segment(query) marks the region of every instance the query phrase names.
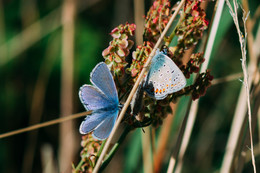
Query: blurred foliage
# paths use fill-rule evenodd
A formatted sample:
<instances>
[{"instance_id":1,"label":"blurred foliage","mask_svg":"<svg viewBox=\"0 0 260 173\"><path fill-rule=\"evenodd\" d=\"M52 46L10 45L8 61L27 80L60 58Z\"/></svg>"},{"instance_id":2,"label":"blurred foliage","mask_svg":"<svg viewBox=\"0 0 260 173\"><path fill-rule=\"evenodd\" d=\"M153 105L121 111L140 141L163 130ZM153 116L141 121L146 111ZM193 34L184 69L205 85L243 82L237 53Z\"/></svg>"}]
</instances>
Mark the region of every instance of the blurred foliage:
<instances>
[{"instance_id":1,"label":"blurred foliage","mask_svg":"<svg viewBox=\"0 0 260 173\"><path fill-rule=\"evenodd\" d=\"M0 66L0 111L0 133L2 133L29 126L29 119L33 95L36 83L39 78L40 70L49 57L54 65L50 65L48 81L43 86L46 91L41 122L51 120L59 117L60 109L61 37L62 27L38 41L23 52L6 63ZM233 115L241 85L239 79L213 86L207 90L207 94L200 99L198 115L193 131L184 162L183 172L214 172L220 168ZM133 6L132 1L128 0L128 12L119 14L115 12L126 2L117 0L100 0L93 5L86 8L76 15L74 77L74 94L75 112L85 111L78 98L78 89L82 84L89 83L89 75L92 69L98 62L103 61L102 52L109 44L111 38L108 33L116 26L120 24L114 21L125 23L121 18L126 18L130 23L133 18ZM224 77L230 74L241 72L240 51L237 34L230 15L226 6L223 13L212 53L209 67L215 78ZM136 130L128 136L108 167L106 172L112 171L118 168L123 172L143 172L141 140L141 130ZM23 160L29 132L6 138L0 140L0 172L22 172ZM24 30L21 11L21 7L24 1L5 0L0 2L4 16L0 16L0 24L2 35L0 47L16 36ZM42 172L41 147L46 143L50 143L54 150L55 159L57 164L59 141L59 132L58 125L43 128L39 130L32 172ZM178 131L184 117L189 98L185 97L180 100L178 109L174 119L169 146L171 149L176 141ZM62 6L62 1L47 1L36 1L36 10L39 15L36 21ZM258 0L248 1L251 12L249 15L253 16L259 4ZM206 11L207 17L210 21L214 7L215 1L209 1ZM169 155L163 159L163 172L168 168ZM150 7L151 1L145 1L146 10ZM74 162L79 161L80 146L79 142L78 155ZM251 164L243 171L252 171ZM5 58L10 59L0 52L0 59ZM75 120L77 128L81 120ZM256 162L260 162L258 156ZM44 68L49 69L47 64ZM254 35L257 28L254 28ZM156 132L160 131L159 127ZM170 152L170 148L166 149Z\"/></svg>"}]
</instances>

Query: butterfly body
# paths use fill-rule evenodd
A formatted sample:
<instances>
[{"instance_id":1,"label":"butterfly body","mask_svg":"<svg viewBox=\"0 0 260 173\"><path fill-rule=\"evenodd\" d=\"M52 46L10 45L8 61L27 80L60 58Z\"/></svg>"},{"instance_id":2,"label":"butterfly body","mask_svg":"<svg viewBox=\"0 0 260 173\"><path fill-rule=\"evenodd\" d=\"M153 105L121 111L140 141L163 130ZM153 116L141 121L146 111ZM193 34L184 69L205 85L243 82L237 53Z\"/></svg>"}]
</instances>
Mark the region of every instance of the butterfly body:
<instances>
[{"instance_id":1,"label":"butterfly body","mask_svg":"<svg viewBox=\"0 0 260 173\"><path fill-rule=\"evenodd\" d=\"M100 140L103 140L107 138L111 132L117 118L119 111L119 103L118 96L115 84L112 76L106 64L102 62L96 65L96 66L92 71L90 77L92 85L84 85L80 88L79 92L79 96L82 103L87 110L93 110L92 114L86 117L85 119L81 124L79 130L81 134L86 134L93 131L93 137Z\"/></svg>"},{"instance_id":2,"label":"butterfly body","mask_svg":"<svg viewBox=\"0 0 260 173\"><path fill-rule=\"evenodd\" d=\"M144 87L147 94L151 97L155 98L157 100L161 100L168 96L167 95L178 91L185 87L186 83L186 78L176 64L166 55L162 52L160 52L157 50L156 54L153 58L151 62L150 68L146 78Z\"/></svg>"}]
</instances>

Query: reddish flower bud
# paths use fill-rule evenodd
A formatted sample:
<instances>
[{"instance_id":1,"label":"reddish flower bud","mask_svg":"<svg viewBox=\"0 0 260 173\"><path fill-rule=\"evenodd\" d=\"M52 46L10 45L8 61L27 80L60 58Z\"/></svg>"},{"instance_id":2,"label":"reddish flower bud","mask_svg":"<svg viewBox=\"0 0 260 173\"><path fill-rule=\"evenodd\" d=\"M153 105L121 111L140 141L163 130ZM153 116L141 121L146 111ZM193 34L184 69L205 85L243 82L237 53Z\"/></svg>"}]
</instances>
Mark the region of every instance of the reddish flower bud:
<instances>
[{"instance_id":1,"label":"reddish flower bud","mask_svg":"<svg viewBox=\"0 0 260 173\"><path fill-rule=\"evenodd\" d=\"M112 48L112 46L107 47L104 51L103 49L102 55L103 57L107 56L110 52Z\"/></svg>"},{"instance_id":2,"label":"reddish flower bud","mask_svg":"<svg viewBox=\"0 0 260 173\"><path fill-rule=\"evenodd\" d=\"M124 57L125 55L124 49L123 49L120 47L118 47L117 53L120 57ZM117 60L117 62L118 62L118 61Z\"/></svg>"},{"instance_id":3,"label":"reddish flower bud","mask_svg":"<svg viewBox=\"0 0 260 173\"><path fill-rule=\"evenodd\" d=\"M128 47L128 43L127 39L123 39L119 41L118 44L121 48L127 48Z\"/></svg>"},{"instance_id":4,"label":"reddish flower bud","mask_svg":"<svg viewBox=\"0 0 260 173\"><path fill-rule=\"evenodd\" d=\"M133 68L131 71L131 76L134 77L137 75L138 71L137 69Z\"/></svg>"}]
</instances>

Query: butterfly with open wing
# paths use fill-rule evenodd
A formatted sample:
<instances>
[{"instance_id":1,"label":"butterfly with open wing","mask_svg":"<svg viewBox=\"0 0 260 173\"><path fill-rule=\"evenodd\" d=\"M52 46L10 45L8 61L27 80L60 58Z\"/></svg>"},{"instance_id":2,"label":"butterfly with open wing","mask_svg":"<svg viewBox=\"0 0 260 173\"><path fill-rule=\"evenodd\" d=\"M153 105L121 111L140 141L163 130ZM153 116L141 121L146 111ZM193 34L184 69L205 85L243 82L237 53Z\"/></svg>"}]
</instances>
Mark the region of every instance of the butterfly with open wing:
<instances>
[{"instance_id":1,"label":"butterfly with open wing","mask_svg":"<svg viewBox=\"0 0 260 173\"><path fill-rule=\"evenodd\" d=\"M79 91L79 96L82 103L87 110L91 110L93 111L91 115L87 116L80 126L79 130L81 134L86 134L93 131L93 137L99 140L103 140L107 138L110 134L115 123L119 112L119 103L118 96L115 84L112 75L109 70L107 66L104 62L100 62L102 63L97 64L95 68L92 71L90 77L91 83L94 85L88 85L86 84L81 87Z\"/></svg>"}]
</instances>

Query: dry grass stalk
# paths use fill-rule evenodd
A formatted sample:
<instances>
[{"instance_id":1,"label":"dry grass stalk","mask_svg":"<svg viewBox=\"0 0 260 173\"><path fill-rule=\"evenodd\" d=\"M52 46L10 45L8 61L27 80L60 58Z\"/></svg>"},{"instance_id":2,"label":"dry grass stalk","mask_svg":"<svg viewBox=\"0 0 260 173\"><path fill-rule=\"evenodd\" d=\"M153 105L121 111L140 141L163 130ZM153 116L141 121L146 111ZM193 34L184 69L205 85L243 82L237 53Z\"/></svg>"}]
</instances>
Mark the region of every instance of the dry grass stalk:
<instances>
[{"instance_id":1,"label":"dry grass stalk","mask_svg":"<svg viewBox=\"0 0 260 173\"><path fill-rule=\"evenodd\" d=\"M252 118L251 111L250 100L250 96L249 89L251 85L251 81L249 81L249 77L246 66L246 37L247 39L246 23L245 25L249 13L244 12L243 14L244 34L241 32L239 25L238 16L237 12L238 6L237 2L234 0L233 0L234 10L232 7L229 1L227 0L226 1L226 2L229 8L231 16L232 16L234 22L238 33L240 45L241 46L242 60L241 58L242 64L242 68L244 76L243 87L244 85L245 92L244 92L246 97L247 103L248 119L250 136L251 150L252 163L254 171L256 173L255 161L253 148L252 129L251 116ZM232 153L228 154L230 156L224 157L223 164L221 171L222 172L226 172L230 170L231 168L231 164L234 156L234 152L235 152L233 149L233 153L231 150ZM225 162L225 158L229 160L229 162ZM228 152L231 152L229 151L228 150L229 148L227 148L227 153ZM228 144L227 147L229 147L230 146Z\"/></svg>"},{"instance_id":2,"label":"dry grass stalk","mask_svg":"<svg viewBox=\"0 0 260 173\"><path fill-rule=\"evenodd\" d=\"M176 17L178 13L185 1L186 0L182 0L179 4L176 10L169 21L163 32L158 40L145 64L143 69L140 74L129 95L120 113L116 123L112 130L112 131L109 137L97 162L93 171L93 173L97 173L101 165L103 158L104 160L105 155L107 152L112 139L120 123L121 122L126 111L136 90L144 76L148 68L150 62L155 53L156 49L158 48L171 25L173 21Z\"/></svg>"},{"instance_id":3,"label":"dry grass stalk","mask_svg":"<svg viewBox=\"0 0 260 173\"><path fill-rule=\"evenodd\" d=\"M231 81L236 80L237 80L242 77L243 73L239 73L241 72L233 74L227 76L215 79L213 79L212 84L213 85L217 85L222 83Z\"/></svg>"},{"instance_id":4,"label":"dry grass stalk","mask_svg":"<svg viewBox=\"0 0 260 173\"><path fill-rule=\"evenodd\" d=\"M250 145L250 133L247 131L246 135L244 139L243 143L239 141L239 142L238 146L242 146L242 151L239 151L240 154L237 160L236 165L235 172L240 173L242 172L245 164L246 163L252 158L251 155L251 150L248 150L248 146ZM252 94L251 92L252 97L252 101L254 104L254 106L252 110L252 132L254 133L255 128L257 124L257 118L259 118L258 115L260 112L260 86L258 85L253 85L252 88L254 88ZM247 120L246 114L245 113L244 120L243 129L245 129L247 123L246 119ZM254 150L254 153L257 157L258 153L258 152ZM243 132L240 136L243 138L244 134ZM257 145L253 148L258 149L259 149Z\"/></svg>"},{"instance_id":5,"label":"dry grass stalk","mask_svg":"<svg viewBox=\"0 0 260 173\"><path fill-rule=\"evenodd\" d=\"M181 172L182 167L183 163L183 158L185 154L190 138L192 131L196 118L198 107L198 105L199 101L197 100L193 102L192 101L189 111L187 122L184 133L179 135L183 135L182 142L179 150L178 148L176 149L180 151L175 151L175 153L179 153L178 157L173 154L173 155L170 160L170 163L168 168L168 172L173 172L173 171L175 167L176 160L178 160L178 164L176 166L176 171L174 172ZM212 51L217 31L219 24L220 18L223 10L224 2L219 0L216 4L217 7L215 13L213 21L211 27L209 36L207 42L204 56L205 60L205 62L203 63L200 71L202 72L206 71Z\"/></svg>"},{"instance_id":6,"label":"dry grass stalk","mask_svg":"<svg viewBox=\"0 0 260 173\"><path fill-rule=\"evenodd\" d=\"M1 139L15 135L20 134L26 132L27 132L41 128L53 125L63 123L63 122L71 120L88 115L89 115L93 112L91 111L88 111L79 113L75 114L69 115L68 116L56 119L42 123L33 125L25 128L20 129L5 133L1 134L0 135L0 139Z\"/></svg>"},{"instance_id":7,"label":"dry grass stalk","mask_svg":"<svg viewBox=\"0 0 260 173\"><path fill-rule=\"evenodd\" d=\"M152 155L152 149L151 138L150 127L146 127L142 129L146 132L144 134L141 130L142 144L142 154L143 160L144 172L153 172ZM144 17L144 1L142 0L134 0L134 13L136 28L135 37L136 41L136 45L142 45L143 41L143 36L144 20L143 15Z\"/></svg>"},{"instance_id":8,"label":"dry grass stalk","mask_svg":"<svg viewBox=\"0 0 260 173\"><path fill-rule=\"evenodd\" d=\"M61 116L63 117L73 112L73 86L74 52L74 31L75 33L74 23L76 4L74 0L64 0L63 4L62 15L62 22L63 26L62 37L62 56L61 89ZM75 139L76 135L74 126L72 121L61 124L60 129L60 136L59 159L59 166L61 172L68 172L74 156L76 147Z\"/></svg>"},{"instance_id":9,"label":"dry grass stalk","mask_svg":"<svg viewBox=\"0 0 260 173\"><path fill-rule=\"evenodd\" d=\"M161 128L161 130L158 139L158 146L155 154L154 159L155 172L160 172L160 171L166 152L165 148L166 150L169 140L170 132L172 125L173 124L176 110L178 104L176 103L177 104L170 103L171 108L172 112L172 114L168 114L165 120L164 121L163 125Z\"/></svg>"}]
</instances>

